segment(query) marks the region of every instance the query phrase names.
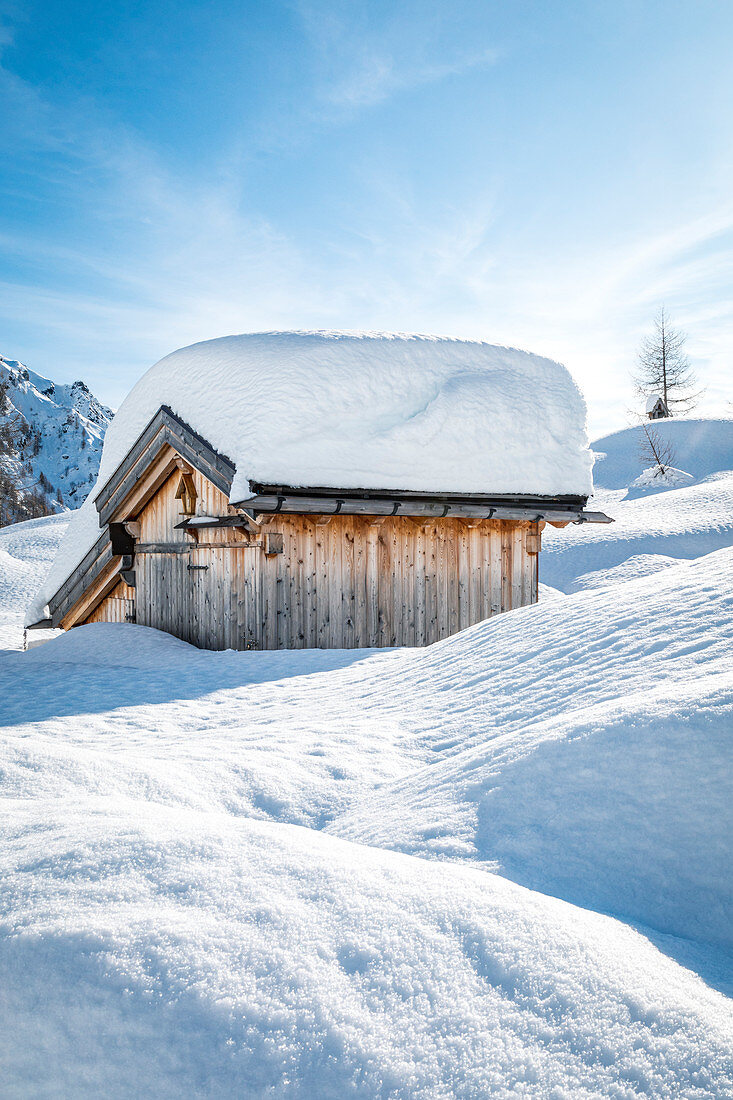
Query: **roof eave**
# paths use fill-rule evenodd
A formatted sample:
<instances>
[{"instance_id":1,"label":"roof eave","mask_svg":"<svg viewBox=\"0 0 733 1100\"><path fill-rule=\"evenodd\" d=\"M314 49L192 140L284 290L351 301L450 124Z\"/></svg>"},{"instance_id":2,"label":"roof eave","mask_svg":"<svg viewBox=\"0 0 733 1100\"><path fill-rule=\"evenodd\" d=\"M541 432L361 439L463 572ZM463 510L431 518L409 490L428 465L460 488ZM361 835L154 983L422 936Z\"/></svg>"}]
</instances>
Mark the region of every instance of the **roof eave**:
<instances>
[{"instance_id":1,"label":"roof eave","mask_svg":"<svg viewBox=\"0 0 733 1100\"><path fill-rule=\"evenodd\" d=\"M558 496L554 497L435 493L431 494L382 490L289 487L254 484L252 496L235 502L233 506L253 514L270 515L300 514L386 516L401 516L426 519L459 518L547 521L558 523L611 523L612 519L601 512L585 510L586 496Z\"/></svg>"}]
</instances>

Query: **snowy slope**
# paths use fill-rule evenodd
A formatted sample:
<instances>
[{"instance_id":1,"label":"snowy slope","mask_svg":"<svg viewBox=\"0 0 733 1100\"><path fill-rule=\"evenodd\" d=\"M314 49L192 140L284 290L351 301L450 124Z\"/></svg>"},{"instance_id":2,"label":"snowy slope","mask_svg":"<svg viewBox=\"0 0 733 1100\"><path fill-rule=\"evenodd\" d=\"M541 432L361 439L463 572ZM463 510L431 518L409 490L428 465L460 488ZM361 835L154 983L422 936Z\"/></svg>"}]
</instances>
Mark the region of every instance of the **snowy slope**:
<instances>
[{"instance_id":1,"label":"snowy slope","mask_svg":"<svg viewBox=\"0 0 733 1100\"><path fill-rule=\"evenodd\" d=\"M492 875L352 845L311 831L242 819L230 814L183 811L144 800L71 799L66 805L29 798L8 807L0 856L2 890L12 902L0 948L0 1003L11 1026L0 1029L0 1064L6 1096L133 1097L293 1097L325 1100L433 1097L722 1097L732 1089L729 1001L662 955L644 937L610 919L534 894Z\"/></svg>"},{"instance_id":2,"label":"snowy slope","mask_svg":"<svg viewBox=\"0 0 733 1100\"><path fill-rule=\"evenodd\" d=\"M38 721L30 773L24 744L11 735L5 764L7 792L64 797L80 786L89 793L138 797L141 788L159 801L203 809L210 807L332 830L348 838L438 858L481 860L524 882L536 864L544 873L538 887L576 900L676 934L718 943L731 937L724 901L733 900L719 861L733 834L730 756L733 631L733 550L725 550L659 575L500 616L425 650L378 653L245 654L201 652L155 631L101 625L79 629L28 655L5 660L18 704L7 711L14 722ZM500 772L518 761L527 771L527 797L502 813L512 844L527 835L527 871L490 842L484 803L500 797ZM62 746L47 715L74 715ZM519 829L519 819L531 812L547 818ZM574 812L558 816L566 793ZM558 769L557 790L542 777ZM39 773L38 760L48 754L48 766Z\"/></svg>"},{"instance_id":3,"label":"snowy slope","mask_svg":"<svg viewBox=\"0 0 733 1100\"><path fill-rule=\"evenodd\" d=\"M42 474L47 483L46 494L53 509L78 508L84 501L96 479L102 452L103 438L114 413L98 401L81 380L69 385L57 384L29 369L18 361L0 357L0 376L8 385L8 397L11 407L5 418L21 417L29 429L24 431L15 457L14 468L17 472L24 466L23 482L36 486Z\"/></svg>"},{"instance_id":4,"label":"snowy slope","mask_svg":"<svg viewBox=\"0 0 733 1100\"><path fill-rule=\"evenodd\" d=\"M23 620L29 600L34 596L47 573L69 521L69 513L62 513L0 528L0 649L19 647L22 637Z\"/></svg>"},{"instance_id":5,"label":"snowy slope","mask_svg":"<svg viewBox=\"0 0 733 1100\"><path fill-rule=\"evenodd\" d=\"M494 619L425 650L210 653L134 624L99 624L79 629L31 652L0 655L0 986L0 1080L10 1096L373 1097L726 1097L733 1094L732 934L733 547L725 546L728 475L711 467L689 487L629 500L624 486L608 489L635 519L613 525L611 540L572 543L567 576L582 589ZM49 556L55 532L25 524L0 533L16 563ZM687 561L663 552L673 538L688 540Z\"/></svg>"},{"instance_id":6,"label":"snowy slope","mask_svg":"<svg viewBox=\"0 0 733 1100\"><path fill-rule=\"evenodd\" d=\"M688 482L659 492L632 487L647 463L638 456L642 430L639 426L616 432L591 444L596 457L593 475L596 488L593 503L615 519L613 526L569 527L559 532L548 527L543 534L543 553L540 559L541 581L566 593L651 574L681 559L690 559L733 544L733 419L677 420L654 421L654 429L675 448L673 464L692 476Z\"/></svg>"},{"instance_id":7,"label":"snowy slope","mask_svg":"<svg viewBox=\"0 0 733 1100\"><path fill-rule=\"evenodd\" d=\"M9 701L0 748L5 813L0 847L7 912L0 952L0 1007L24 1037L0 1052L4 1079L20 1090L128 1097L144 1084L154 1095L414 1096L579 1095L725 1096L733 1086L730 1002L674 961L681 942L668 933L701 938L686 962L728 989L731 970L723 947L731 837L725 768L731 727L731 551L665 573L675 600L643 581L580 595L506 615L424 651L369 653L205 653L147 628L119 624L83 627L26 655L9 655L0 667L0 697ZM507 882L519 869L535 885L652 926L651 934Z\"/></svg>"},{"instance_id":8,"label":"snowy slope","mask_svg":"<svg viewBox=\"0 0 733 1100\"><path fill-rule=\"evenodd\" d=\"M733 418L670 418L655 421L647 426L659 435L660 439L672 446L674 455L670 464L691 473L696 482L725 470L733 470ZM594 441L591 446L596 458L593 474L596 489L618 490L627 488L649 463L641 459L639 452L644 439L643 427L635 426L618 431Z\"/></svg>"},{"instance_id":9,"label":"snowy slope","mask_svg":"<svg viewBox=\"0 0 733 1100\"><path fill-rule=\"evenodd\" d=\"M733 549L727 549L653 576L506 614L429 648L415 661L382 677L381 688L391 720L411 729L430 751L430 765L382 789L331 826L343 837L435 858L479 859L514 880L588 907L617 914L665 933L722 944L733 954L733 885L728 874L733 824Z\"/></svg>"}]
</instances>

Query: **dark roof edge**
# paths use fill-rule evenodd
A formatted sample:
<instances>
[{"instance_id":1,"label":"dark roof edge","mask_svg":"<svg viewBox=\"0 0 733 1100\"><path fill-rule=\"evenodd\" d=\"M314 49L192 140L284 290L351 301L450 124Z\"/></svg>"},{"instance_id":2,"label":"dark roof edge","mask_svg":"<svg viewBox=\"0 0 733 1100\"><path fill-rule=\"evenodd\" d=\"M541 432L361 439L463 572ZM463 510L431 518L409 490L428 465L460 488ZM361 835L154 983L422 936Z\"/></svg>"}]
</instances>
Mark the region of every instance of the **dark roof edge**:
<instances>
[{"instance_id":1,"label":"dark roof edge","mask_svg":"<svg viewBox=\"0 0 733 1100\"><path fill-rule=\"evenodd\" d=\"M392 493L384 491L380 496L373 492L331 490L327 493L316 490L291 490L280 486L280 491L264 491L244 500L238 501L235 506L252 515L343 515L423 517L427 519L460 518L546 521L560 523L613 522L605 513L584 510L585 497L498 497L440 494Z\"/></svg>"},{"instance_id":2,"label":"dark roof edge","mask_svg":"<svg viewBox=\"0 0 733 1100\"><path fill-rule=\"evenodd\" d=\"M452 501L465 504L474 504L486 507L494 505L505 507L553 507L581 511L587 503L588 496L578 495L495 494L448 492L419 492L403 490L324 487L298 487L249 482L254 496L238 501L231 501L234 506L247 506L249 502L259 496L280 496L292 498L305 497L320 497L337 500L374 500L407 501L438 505Z\"/></svg>"}]
</instances>

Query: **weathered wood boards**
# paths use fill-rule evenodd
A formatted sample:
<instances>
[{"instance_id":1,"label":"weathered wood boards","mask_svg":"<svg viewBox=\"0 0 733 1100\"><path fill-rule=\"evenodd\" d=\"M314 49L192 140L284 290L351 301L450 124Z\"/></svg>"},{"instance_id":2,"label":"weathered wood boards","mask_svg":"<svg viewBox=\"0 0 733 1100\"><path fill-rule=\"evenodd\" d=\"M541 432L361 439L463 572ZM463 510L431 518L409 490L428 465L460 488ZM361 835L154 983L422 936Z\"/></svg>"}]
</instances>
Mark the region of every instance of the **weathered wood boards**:
<instances>
[{"instance_id":1,"label":"weathered wood boards","mask_svg":"<svg viewBox=\"0 0 733 1100\"><path fill-rule=\"evenodd\" d=\"M274 515L260 529L240 526L181 528L181 501L175 498L181 471L174 471L135 517L135 589L119 582L90 613L85 621L135 621L167 631L200 647L216 649L348 648L366 646L420 646L439 640L499 612L537 601L538 523L527 521L339 515ZM225 493L194 469L197 517L233 517Z\"/></svg>"},{"instance_id":2,"label":"weathered wood boards","mask_svg":"<svg viewBox=\"0 0 733 1100\"><path fill-rule=\"evenodd\" d=\"M135 621L135 590L131 588L123 581L119 581L105 598L86 619L86 623L97 622L126 622Z\"/></svg>"}]
</instances>

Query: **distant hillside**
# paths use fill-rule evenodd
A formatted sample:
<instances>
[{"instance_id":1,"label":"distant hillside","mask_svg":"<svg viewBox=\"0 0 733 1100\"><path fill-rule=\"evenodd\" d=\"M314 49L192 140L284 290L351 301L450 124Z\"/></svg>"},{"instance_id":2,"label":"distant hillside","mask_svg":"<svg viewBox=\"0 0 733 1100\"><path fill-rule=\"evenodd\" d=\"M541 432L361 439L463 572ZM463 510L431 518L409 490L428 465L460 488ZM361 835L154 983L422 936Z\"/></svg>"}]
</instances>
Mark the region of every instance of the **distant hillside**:
<instances>
[{"instance_id":1,"label":"distant hillside","mask_svg":"<svg viewBox=\"0 0 733 1100\"><path fill-rule=\"evenodd\" d=\"M593 474L595 489L594 504L615 519L613 524L572 526L560 532L548 527L543 534L543 555L540 565L542 582L565 593L595 588L661 571L678 563L733 545L733 419L716 418L676 419L653 421L653 430L674 449L671 464L691 476L675 487L663 483L638 486L637 478L651 463L639 454L643 435L641 426L626 428L591 443L596 459Z\"/></svg>"},{"instance_id":2,"label":"distant hillside","mask_svg":"<svg viewBox=\"0 0 733 1100\"><path fill-rule=\"evenodd\" d=\"M648 422L648 426L673 448L674 457L671 464L690 473L696 482L718 472L733 470L733 419L715 418L671 418ZM642 426L634 426L618 431L594 441L591 445L596 457L593 473L595 489L617 490L629 488L645 467L652 465L640 457L640 449L644 438Z\"/></svg>"},{"instance_id":3,"label":"distant hillside","mask_svg":"<svg viewBox=\"0 0 733 1100\"><path fill-rule=\"evenodd\" d=\"M35 515L80 507L96 480L105 432L114 412L100 403L82 380L67 384L57 384L31 370L20 362L0 356L0 382L4 395L0 413L0 430L3 434L4 445L0 450L0 470L4 483L2 524Z\"/></svg>"}]
</instances>

